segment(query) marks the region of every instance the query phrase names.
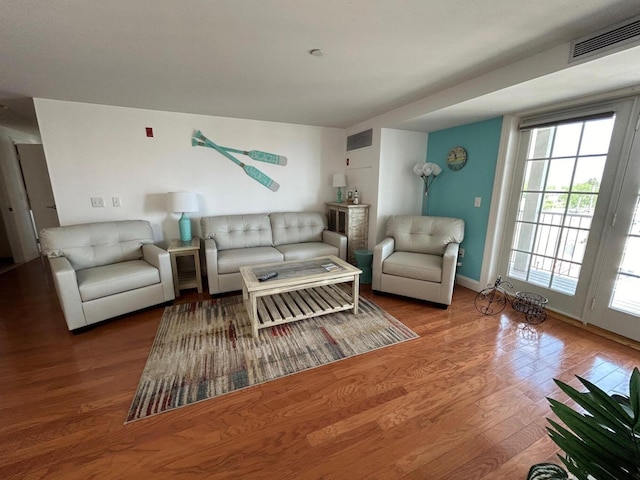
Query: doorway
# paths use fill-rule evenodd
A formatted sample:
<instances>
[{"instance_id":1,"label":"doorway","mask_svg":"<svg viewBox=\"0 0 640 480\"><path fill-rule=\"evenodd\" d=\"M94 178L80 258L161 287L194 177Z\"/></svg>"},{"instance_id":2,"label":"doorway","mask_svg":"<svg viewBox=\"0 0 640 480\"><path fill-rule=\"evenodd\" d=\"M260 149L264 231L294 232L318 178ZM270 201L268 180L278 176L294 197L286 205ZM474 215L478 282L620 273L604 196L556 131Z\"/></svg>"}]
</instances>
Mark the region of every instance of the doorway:
<instances>
[{"instance_id":1,"label":"doorway","mask_svg":"<svg viewBox=\"0 0 640 480\"><path fill-rule=\"evenodd\" d=\"M39 243L39 232L44 228L50 228L60 226L50 179L42 144L16 144L22 176L27 194L36 239Z\"/></svg>"},{"instance_id":2,"label":"doorway","mask_svg":"<svg viewBox=\"0 0 640 480\"><path fill-rule=\"evenodd\" d=\"M634 297L640 288L640 141L636 137L640 104L639 99L629 99L521 121L520 138L507 214L505 235L500 256L500 270L518 290L535 292L548 298L550 307L559 312L636 340L640 340L640 304Z\"/></svg>"},{"instance_id":3,"label":"doorway","mask_svg":"<svg viewBox=\"0 0 640 480\"><path fill-rule=\"evenodd\" d=\"M630 133L629 144L621 163L615 188L615 194L608 216L611 220L603 236L603 244L599 258L599 264L583 317L584 321L640 342L640 301L638 297L640 290L640 137L638 130L640 123L640 99L638 99L635 112L638 121Z\"/></svg>"}]
</instances>

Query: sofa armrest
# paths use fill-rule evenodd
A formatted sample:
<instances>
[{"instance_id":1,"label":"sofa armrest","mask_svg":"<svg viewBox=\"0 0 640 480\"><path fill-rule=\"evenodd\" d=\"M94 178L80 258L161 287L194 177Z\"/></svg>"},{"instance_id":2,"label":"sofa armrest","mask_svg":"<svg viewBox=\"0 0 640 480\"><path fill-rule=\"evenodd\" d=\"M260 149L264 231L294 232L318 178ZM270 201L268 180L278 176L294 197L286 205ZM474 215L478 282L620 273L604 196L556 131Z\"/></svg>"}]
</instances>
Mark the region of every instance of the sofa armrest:
<instances>
[{"instance_id":1,"label":"sofa armrest","mask_svg":"<svg viewBox=\"0 0 640 480\"><path fill-rule=\"evenodd\" d=\"M458 259L459 245L458 243L449 243L446 248L443 256L442 267L441 292L441 303L448 305L451 304L451 300L455 281L455 276Z\"/></svg>"},{"instance_id":2,"label":"sofa armrest","mask_svg":"<svg viewBox=\"0 0 640 480\"><path fill-rule=\"evenodd\" d=\"M322 234L322 238L323 242L335 247L339 249L339 258L346 261L347 249L347 237L337 232L332 231L328 230L324 230Z\"/></svg>"},{"instance_id":3,"label":"sofa armrest","mask_svg":"<svg viewBox=\"0 0 640 480\"><path fill-rule=\"evenodd\" d=\"M175 292L173 282L173 277L170 256L168 252L153 244L144 244L142 247L143 259L148 263L152 265L158 269L160 274L160 280L163 288L164 298L166 302L175 299Z\"/></svg>"},{"instance_id":4,"label":"sofa armrest","mask_svg":"<svg viewBox=\"0 0 640 480\"><path fill-rule=\"evenodd\" d=\"M217 258L218 258L217 251L218 253L217 245L214 239L205 239L204 243L206 267L209 289L209 293L213 295L221 292L219 282Z\"/></svg>"},{"instance_id":5,"label":"sofa armrest","mask_svg":"<svg viewBox=\"0 0 640 480\"><path fill-rule=\"evenodd\" d=\"M59 301L62 310L69 330L74 330L86 326L87 324L84 313L75 271L68 259L64 257L49 257L49 261L56 291Z\"/></svg>"},{"instance_id":6,"label":"sofa armrest","mask_svg":"<svg viewBox=\"0 0 640 480\"><path fill-rule=\"evenodd\" d=\"M373 254L372 271L372 290L380 290L381 284L382 265L385 259L391 255L394 251L395 241L393 237L387 237L375 246Z\"/></svg>"}]
</instances>

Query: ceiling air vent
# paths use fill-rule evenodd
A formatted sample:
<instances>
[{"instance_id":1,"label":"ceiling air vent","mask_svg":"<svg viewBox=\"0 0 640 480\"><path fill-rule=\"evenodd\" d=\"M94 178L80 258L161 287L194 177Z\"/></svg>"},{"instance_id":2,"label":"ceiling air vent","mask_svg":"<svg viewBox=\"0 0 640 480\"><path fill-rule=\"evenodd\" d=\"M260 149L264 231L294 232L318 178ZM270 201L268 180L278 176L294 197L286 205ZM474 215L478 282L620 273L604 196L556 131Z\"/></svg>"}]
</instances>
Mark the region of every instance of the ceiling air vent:
<instances>
[{"instance_id":1,"label":"ceiling air vent","mask_svg":"<svg viewBox=\"0 0 640 480\"><path fill-rule=\"evenodd\" d=\"M366 147L371 146L373 137L372 133L372 129L364 131L351 135L347 137L347 151L350 151Z\"/></svg>"},{"instance_id":2,"label":"ceiling air vent","mask_svg":"<svg viewBox=\"0 0 640 480\"><path fill-rule=\"evenodd\" d=\"M577 62L587 58L591 58L605 55L624 48L628 48L640 44L640 15L625 21L576 40L571 43L571 47L569 63Z\"/></svg>"}]
</instances>

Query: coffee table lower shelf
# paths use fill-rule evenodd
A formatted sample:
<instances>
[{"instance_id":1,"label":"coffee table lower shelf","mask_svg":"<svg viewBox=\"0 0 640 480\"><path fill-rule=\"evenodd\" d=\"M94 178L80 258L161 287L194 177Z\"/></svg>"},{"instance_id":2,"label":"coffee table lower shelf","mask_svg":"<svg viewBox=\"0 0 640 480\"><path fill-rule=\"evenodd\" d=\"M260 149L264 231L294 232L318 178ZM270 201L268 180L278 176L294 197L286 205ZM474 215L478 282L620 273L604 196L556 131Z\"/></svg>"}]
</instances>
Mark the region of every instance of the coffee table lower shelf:
<instances>
[{"instance_id":1,"label":"coffee table lower shelf","mask_svg":"<svg viewBox=\"0 0 640 480\"><path fill-rule=\"evenodd\" d=\"M351 294L335 284L321 286L256 297L257 305L258 329L266 328L300 320L345 310L354 309L354 301ZM251 307L247 303L247 308L250 312Z\"/></svg>"}]
</instances>

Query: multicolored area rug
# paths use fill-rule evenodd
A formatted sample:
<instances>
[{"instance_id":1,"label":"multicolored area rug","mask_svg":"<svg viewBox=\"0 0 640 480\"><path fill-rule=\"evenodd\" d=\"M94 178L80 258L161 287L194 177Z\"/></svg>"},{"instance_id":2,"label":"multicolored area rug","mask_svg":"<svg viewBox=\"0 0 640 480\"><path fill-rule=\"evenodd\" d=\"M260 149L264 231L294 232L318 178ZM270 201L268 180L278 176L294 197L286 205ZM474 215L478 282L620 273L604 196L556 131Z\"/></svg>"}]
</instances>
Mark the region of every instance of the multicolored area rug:
<instances>
[{"instance_id":1,"label":"multicolored area rug","mask_svg":"<svg viewBox=\"0 0 640 480\"><path fill-rule=\"evenodd\" d=\"M260 330L258 338L254 339L250 334L249 320L240 295L196 303L175 305L166 308L128 415L125 423L144 418L244 388L419 337L414 332L373 303L361 297L359 301L359 312L355 317L351 311L340 312Z\"/></svg>"}]
</instances>

